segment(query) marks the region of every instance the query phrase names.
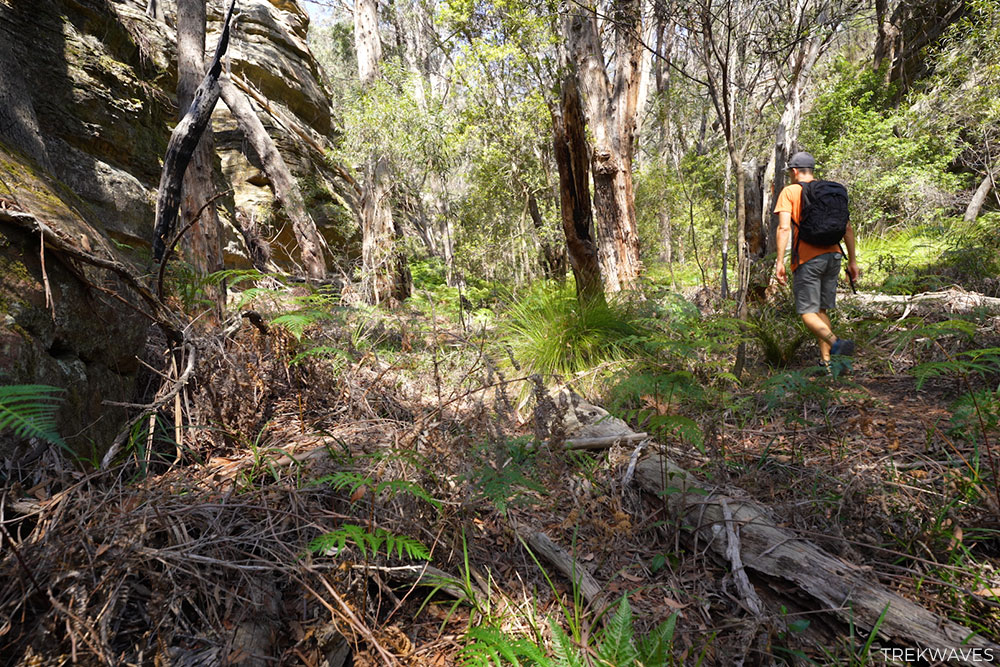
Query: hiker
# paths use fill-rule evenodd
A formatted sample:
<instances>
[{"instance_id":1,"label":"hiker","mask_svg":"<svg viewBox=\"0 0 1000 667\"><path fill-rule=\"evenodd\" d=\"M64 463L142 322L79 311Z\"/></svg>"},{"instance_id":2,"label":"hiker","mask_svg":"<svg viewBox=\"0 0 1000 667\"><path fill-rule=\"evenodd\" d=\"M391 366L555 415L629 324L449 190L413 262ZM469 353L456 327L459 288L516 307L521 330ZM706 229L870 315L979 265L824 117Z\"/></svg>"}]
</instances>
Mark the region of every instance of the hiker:
<instances>
[{"instance_id":1,"label":"hiker","mask_svg":"<svg viewBox=\"0 0 1000 667\"><path fill-rule=\"evenodd\" d=\"M843 250L840 246L841 237L846 247L848 259L847 272L852 283L861 275L856 261L854 232L849 220L846 188L837 183L817 180L814 175L815 159L807 152L797 152L787 161L790 183L780 193L774 211L778 215L776 277L779 283L786 284L785 251L792 231L792 255L793 291L796 309L806 326L818 341L821 357L820 366L828 366L831 355L853 355L854 341L838 338L833 332L827 311L835 308L836 290ZM804 190L806 206L802 207Z\"/></svg>"}]
</instances>

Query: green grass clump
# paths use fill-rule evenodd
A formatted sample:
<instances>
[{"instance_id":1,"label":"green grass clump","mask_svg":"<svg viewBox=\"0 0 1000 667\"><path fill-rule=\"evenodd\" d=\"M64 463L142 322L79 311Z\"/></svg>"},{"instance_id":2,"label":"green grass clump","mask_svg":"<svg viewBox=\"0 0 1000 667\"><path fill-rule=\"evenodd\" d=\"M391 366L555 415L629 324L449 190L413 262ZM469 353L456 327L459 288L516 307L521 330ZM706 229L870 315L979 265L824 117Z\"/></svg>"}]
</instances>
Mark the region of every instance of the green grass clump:
<instances>
[{"instance_id":1,"label":"green grass clump","mask_svg":"<svg viewBox=\"0 0 1000 667\"><path fill-rule=\"evenodd\" d=\"M642 329L637 317L622 303L596 301L580 304L571 286L544 285L520 296L519 300L511 305L502 324L504 337L511 347L514 356L523 366L522 370L548 377L556 374L566 376L586 371L604 363L624 360L636 353Z\"/></svg>"}]
</instances>

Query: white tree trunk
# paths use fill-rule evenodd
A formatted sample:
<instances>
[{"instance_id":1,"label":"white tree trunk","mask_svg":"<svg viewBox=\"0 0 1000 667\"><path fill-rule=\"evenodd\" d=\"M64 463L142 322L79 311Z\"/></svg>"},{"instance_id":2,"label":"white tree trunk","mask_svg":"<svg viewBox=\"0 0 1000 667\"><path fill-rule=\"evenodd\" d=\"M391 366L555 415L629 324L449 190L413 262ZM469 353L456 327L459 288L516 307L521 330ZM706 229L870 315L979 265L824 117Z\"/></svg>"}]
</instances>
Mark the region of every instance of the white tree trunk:
<instances>
[{"instance_id":1,"label":"white tree trunk","mask_svg":"<svg viewBox=\"0 0 1000 667\"><path fill-rule=\"evenodd\" d=\"M964 221L968 223L974 222L979 215L982 208L993 186L993 173L988 173L974 194L968 205L964 215Z\"/></svg>"},{"instance_id":2,"label":"white tree trunk","mask_svg":"<svg viewBox=\"0 0 1000 667\"><path fill-rule=\"evenodd\" d=\"M775 143L765 168L762 187L762 218L768 231L766 252L776 251L776 240L777 218L773 211L777 198L785 184L785 164L789 156L793 153L797 142L802 113L802 97L813 68L829 42L816 36L803 40L796 53L791 80L786 91L784 109L775 132Z\"/></svg>"},{"instance_id":3,"label":"white tree trunk","mask_svg":"<svg viewBox=\"0 0 1000 667\"><path fill-rule=\"evenodd\" d=\"M360 209L362 237L362 274L363 292L367 301L372 304L397 301L409 296L409 282L403 278L406 274L405 264L397 250L395 227L389 200L390 189L390 175L385 157L373 154L368 157L365 169L365 180L362 188ZM379 78L382 49L378 28L377 6L375 0L356 0L354 14L355 42L360 82L369 86Z\"/></svg>"},{"instance_id":4,"label":"white tree trunk","mask_svg":"<svg viewBox=\"0 0 1000 667\"><path fill-rule=\"evenodd\" d=\"M380 64L382 56L382 48L378 28L377 6L375 0L356 0L354 14L354 37L360 83L365 84L371 84L380 74Z\"/></svg>"}]
</instances>

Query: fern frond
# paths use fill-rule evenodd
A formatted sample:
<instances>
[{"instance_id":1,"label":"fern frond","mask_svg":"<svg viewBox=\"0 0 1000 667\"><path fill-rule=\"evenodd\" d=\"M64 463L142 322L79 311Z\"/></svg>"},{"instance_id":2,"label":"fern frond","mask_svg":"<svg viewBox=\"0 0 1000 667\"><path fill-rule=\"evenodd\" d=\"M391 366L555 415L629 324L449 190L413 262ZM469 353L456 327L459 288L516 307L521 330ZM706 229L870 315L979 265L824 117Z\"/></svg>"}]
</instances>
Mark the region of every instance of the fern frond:
<instances>
[{"instance_id":1,"label":"fern frond","mask_svg":"<svg viewBox=\"0 0 1000 667\"><path fill-rule=\"evenodd\" d=\"M430 551L417 540L404 535L396 535L378 527L372 533L360 526L353 524L344 524L338 530L318 536L310 542L309 548L312 552L327 555L339 555L347 546L349 542L359 549L365 558L377 556L381 553L391 558L395 552L400 559L405 557L411 560L430 560Z\"/></svg>"},{"instance_id":2,"label":"fern frond","mask_svg":"<svg viewBox=\"0 0 1000 667\"><path fill-rule=\"evenodd\" d=\"M16 437L35 437L54 444L66 446L57 429L56 418L62 399L58 394L65 390L47 385L0 385L0 431L12 430Z\"/></svg>"},{"instance_id":3,"label":"fern frond","mask_svg":"<svg viewBox=\"0 0 1000 667\"><path fill-rule=\"evenodd\" d=\"M305 309L281 315L272 320L272 324L286 329L295 336L300 339L306 329L320 321L332 319L332 315L328 311L315 309Z\"/></svg>"},{"instance_id":4,"label":"fern frond","mask_svg":"<svg viewBox=\"0 0 1000 667\"><path fill-rule=\"evenodd\" d=\"M516 639L496 628L487 626L469 628L468 637L473 640L460 654L464 667L494 666L499 667L508 664L518 667L532 665L548 667L550 663L539 648L524 638Z\"/></svg>"},{"instance_id":5,"label":"fern frond","mask_svg":"<svg viewBox=\"0 0 1000 667\"><path fill-rule=\"evenodd\" d=\"M309 485L316 486L326 484L330 486L335 490L340 491L348 487L352 493L362 486L372 482L371 478L356 472L350 471L339 471L318 478Z\"/></svg>"},{"instance_id":6,"label":"fern frond","mask_svg":"<svg viewBox=\"0 0 1000 667\"><path fill-rule=\"evenodd\" d=\"M290 360L289 365L295 365L308 358L321 357L339 357L349 361L353 359L352 355L346 350L331 346L318 346L302 351Z\"/></svg>"},{"instance_id":7,"label":"fern frond","mask_svg":"<svg viewBox=\"0 0 1000 667\"><path fill-rule=\"evenodd\" d=\"M678 615L676 611L640 642L639 650L640 654L639 659L642 665L649 667L659 666L667 664L673 648L673 641Z\"/></svg>"},{"instance_id":8,"label":"fern frond","mask_svg":"<svg viewBox=\"0 0 1000 667\"><path fill-rule=\"evenodd\" d=\"M552 631L554 643L553 652L557 660L553 667L584 667L584 663L580 651L574 643L558 623L550 619L550 626Z\"/></svg>"},{"instance_id":9,"label":"fern frond","mask_svg":"<svg viewBox=\"0 0 1000 667\"><path fill-rule=\"evenodd\" d=\"M616 667L628 667L634 664L639 652L635 648L632 610L628 602L627 596L623 596L614 614L604 631L598 650L600 657Z\"/></svg>"},{"instance_id":10,"label":"fern frond","mask_svg":"<svg viewBox=\"0 0 1000 667\"><path fill-rule=\"evenodd\" d=\"M435 499L425 490L417 484L408 480L387 480L379 483L376 487L376 494L380 494L384 491L389 491L391 498L401 492L405 492L432 505L436 509L440 509L441 503Z\"/></svg>"}]
</instances>

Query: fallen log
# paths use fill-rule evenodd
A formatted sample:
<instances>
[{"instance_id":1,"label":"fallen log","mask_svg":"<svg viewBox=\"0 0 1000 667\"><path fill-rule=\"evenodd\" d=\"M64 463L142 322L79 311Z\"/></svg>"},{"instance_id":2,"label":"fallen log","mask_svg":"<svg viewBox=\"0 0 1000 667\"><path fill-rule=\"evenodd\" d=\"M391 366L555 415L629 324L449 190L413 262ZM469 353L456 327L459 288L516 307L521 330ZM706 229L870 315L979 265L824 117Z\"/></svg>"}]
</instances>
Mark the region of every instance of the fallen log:
<instances>
[{"instance_id":1,"label":"fallen log","mask_svg":"<svg viewBox=\"0 0 1000 667\"><path fill-rule=\"evenodd\" d=\"M764 507L744 498L737 498L701 481L671 460L660 447L650 447L651 454L636 464L635 480L643 490L664 499L670 512L679 518L689 536L708 546L709 551L720 561L754 574L756 579L771 583L779 590L789 583L817 609L826 611L844 625L852 623L870 633L877 626L879 638L896 645L923 648L946 648L979 649L1000 656L1000 646L945 618L885 588L875 581L870 568L855 565L832 555L788 529L778 526ZM633 433L625 424L608 416L606 411L572 394L561 401L568 411L563 421L585 428L588 423L600 423L606 432L612 423L623 437ZM751 610L759 603L747 580L739 585L743 596L755 601L747 605ZM738 531L738 545L732 537ZM566 435L572 439L572 428Z\"/></svg>"},{"instance_id":2,"label":"fallen log","mask_svg":"<svg viewBox=\"0 0 1000 667\"><path fill-rule=\"evenodd\" d=\"M602 588L584 566L542 532L531 532L521 535L521 539L536 553L554 565L568 579L573 581L588 604L594 607L598 607L602 596Z\"/></svg>"},{"instance_id":3,"label":"fallen log","mask_svg":"<svg viewBox=\"0 0 1000 667\"><path fill-rule=\"evenodd\" d=\"M978 310L993 313L1000 313L1000 298L989 297L978 293L964 291L957 287L953 287L946 290L910 295L892 295L868 293L848 294L839 294L841 305L848 305L884 317L897 317L901 319L910 316L937 314L968 314Z\"/></svg>"}]
</instances>

